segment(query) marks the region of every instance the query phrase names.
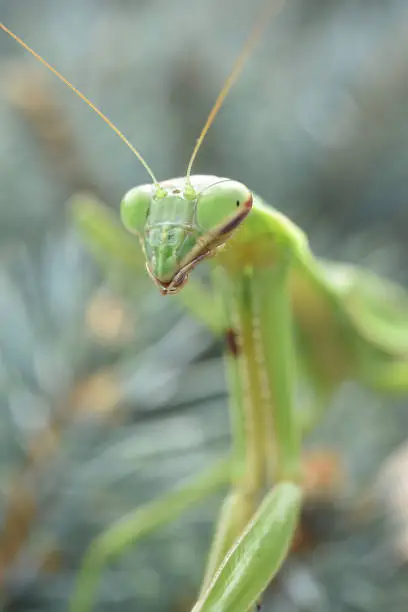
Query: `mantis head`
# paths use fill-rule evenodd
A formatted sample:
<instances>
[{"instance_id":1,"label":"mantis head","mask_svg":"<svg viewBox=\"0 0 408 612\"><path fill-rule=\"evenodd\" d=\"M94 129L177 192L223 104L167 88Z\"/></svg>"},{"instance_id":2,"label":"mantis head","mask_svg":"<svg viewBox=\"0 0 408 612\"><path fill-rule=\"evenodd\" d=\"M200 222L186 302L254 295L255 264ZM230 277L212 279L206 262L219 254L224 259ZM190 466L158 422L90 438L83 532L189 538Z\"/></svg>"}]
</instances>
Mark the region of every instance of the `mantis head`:
<instances>
[{"instance_id":1,"label":"mantis head","mask_svg":"<svg viewBox=\"0 0 408 612\"><path fill-rule=\"evenodd\" d=\"M145 254L148 273L163 294L176 293L187 281L191 270L202 260L212 256L228 239L250 212L252 205L252 193L242 184L235 181L213 177L191 177L191 181L186 184L183 179L174 179L163 184L158 191L156 184L144 185L132 189L125 195L121 205L121 217L126 228L138 236Z\"/></svg>"},{"instance_id":2,"label":"mantis head","mask_svg":"<svg viewBox=\"0 0 408 612\"><path fill-rule=\"evenodd\" d=\"M127 229L138 235L145 253L147 270L163 294L175 293L187 282L190 271L201 261L213 255L228 239L245 218L252 207L252 194L243 184L230 180L213 177L191 176L192 165L206 135L231 88L241 72L245 61L260 37L270 12L275 9L273 3L269 4L260 15L221 90L211 110L193 150L184 179L176 179L160 184L142 156L116 126L83 94L42 57L2 23L0 27L30 53L87 104L121 139L139 160L154 183L134 188L127 193L122 202L121 209L122 220Z\"/></svg>"}]
</instances>

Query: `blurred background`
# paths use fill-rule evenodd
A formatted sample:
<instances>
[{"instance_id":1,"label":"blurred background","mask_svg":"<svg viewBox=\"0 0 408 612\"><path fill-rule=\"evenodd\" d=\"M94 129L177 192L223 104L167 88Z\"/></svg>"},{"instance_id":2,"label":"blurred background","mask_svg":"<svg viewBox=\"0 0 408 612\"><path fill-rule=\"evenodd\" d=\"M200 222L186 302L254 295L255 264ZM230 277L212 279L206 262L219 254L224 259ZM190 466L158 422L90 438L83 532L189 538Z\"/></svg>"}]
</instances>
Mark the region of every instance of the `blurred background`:
<instances>
[{"instance_id":1,"label":"blurred background","mask_svg":"<svg viewBox=\"0 0 408 612\"><path fill-rule=\"evenodd\" d=\"M102 200L116 215L121 197L131 187L149 180L141 165L108 127L50 73L3 32L0 36L0 493L0 573L2 609L8 612L65 611L83 554L94 536L127 512L171 489L227 452L230 437L220 343L173 300L162 298L143 273L132 276L114 261L98 264L74 224L68 200L83 191ZM406 284L408 249L408 8L406 0L288 0L282 14L269 26L206 139L194 171L239 179L305 229L316 254L339 260L357 262ZM106 113L144 155L160 180L183 174L193 146L213 102L259 12L262 2L245 0L73 0L69 2L0 0L1 20L41 54ZM407 401L384 398L349 383L339 392L326 419L308 441L305 461L310 472L311 490L296 548L266 595L265 611L378 612L408 609L407 547L400 533L408 503L399 486L408 471L405 446L408 423ZM137 610L188 612L198 588L220 494L129 550L106 569L94 609L101 612Z\"/></svg>"}]
</instances>

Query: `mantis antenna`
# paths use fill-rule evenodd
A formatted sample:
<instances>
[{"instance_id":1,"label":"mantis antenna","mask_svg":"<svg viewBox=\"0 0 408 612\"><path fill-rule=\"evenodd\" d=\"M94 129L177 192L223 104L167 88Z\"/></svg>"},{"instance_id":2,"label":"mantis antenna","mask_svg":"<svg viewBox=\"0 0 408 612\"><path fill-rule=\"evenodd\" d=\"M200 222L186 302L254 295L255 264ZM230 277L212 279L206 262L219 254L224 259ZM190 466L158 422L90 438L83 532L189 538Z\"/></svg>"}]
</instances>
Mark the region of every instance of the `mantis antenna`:
<instances>
[{"instance_id":1,"label":"mantis antenna","mask_svg":"<svg viewBox=\"0 0 408 612\"><path fill-rule=\"evenodd\" d=\"M44 59L13 32L0 22L0 27L38 60L56 76L87 104L122 140L139 160L152 179L159 196L165 195L165 192L157 180L154 174L146 162L138 151L123 134L94 104Z\"/></svg>"},{"instance_id":2,"label":"mantis antenna","mask_svg":"<svg viewBox=\"0 0 408 612\"><path fill-rule=\"evenodd\" d=\"M227 96L243 69L246 60L252 52L254 47L261 37L265 28L272 16L276 16L285 4L286 0L282 0L277 3L267 0L265 8L263 9L251 30L249 35L229 75L225 81L223 86L209 114L205 124L196 143L187 167L186 178L186 195L194 197L195 193L190 180L192 167L198 152L209 129L213 123Z\"/></svg>"}]
</instances>

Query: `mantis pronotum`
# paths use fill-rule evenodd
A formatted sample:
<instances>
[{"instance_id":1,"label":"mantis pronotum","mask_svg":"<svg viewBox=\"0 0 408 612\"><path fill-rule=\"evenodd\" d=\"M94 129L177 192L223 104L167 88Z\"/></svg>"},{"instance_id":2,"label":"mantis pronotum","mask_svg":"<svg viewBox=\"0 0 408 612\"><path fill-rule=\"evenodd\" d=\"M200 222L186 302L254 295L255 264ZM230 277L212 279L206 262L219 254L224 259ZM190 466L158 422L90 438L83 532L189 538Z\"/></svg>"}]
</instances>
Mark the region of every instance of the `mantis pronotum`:
<instances>
[{"instance_id":1,"label":"mantis pronotum","mask_svg":"<svg viewBox=\"0 0 408 612\"><path fill-rule=\"evenodd\" d=\"M318 419L329 398L344 379L353 378L384 391L406 391L408 383L406 296L400 289L358 269L318 261L309 250L306 236L286 217L270 207L240 182L213 176L191 175L193 161L210 125L260 33L265 14L255 27L217 101L195 147L185 177L159 182L138 152L106 117L56 71L2 24L2 28L38 58L94 109L130 147L152 177L153 183L132 189L123 199L121 211L124 225L139 238L145 256L148 273L163 295L182 293L193 268L205 259L210 261L215 291L223 305L217 329L224 335L233 433L233 447L230 459L210 470L194 483L140 509L97 539L88 552L72 604L72 612L84 612L92 606L95 585L104 563L126 545L172 519L221 485L231 483L231 491L222 507L200 593L193 612L245 612L259 606L260 596L285 559L295 530L302 499L300 452L302 438ZM293 394L301 377L315 395L315 404L306 411L297 411ZM318 329L309 323L307 303L321 314Z\"/></svg>"}]
</instances>

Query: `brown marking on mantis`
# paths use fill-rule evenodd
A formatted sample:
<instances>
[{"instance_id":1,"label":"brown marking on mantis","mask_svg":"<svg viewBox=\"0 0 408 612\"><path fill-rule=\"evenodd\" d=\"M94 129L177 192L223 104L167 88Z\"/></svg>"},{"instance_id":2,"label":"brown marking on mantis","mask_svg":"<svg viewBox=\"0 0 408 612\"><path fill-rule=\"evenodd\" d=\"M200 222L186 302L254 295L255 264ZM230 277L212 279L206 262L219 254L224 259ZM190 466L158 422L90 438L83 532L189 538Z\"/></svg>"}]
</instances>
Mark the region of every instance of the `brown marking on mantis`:
<instances>
[{"instance_id":1,"label":"brown marking on mantis","mask_svg":"<svg viewBox=\"0 0 408 612\"><path fill-rule=\"evenodd\" d=\"M244 208L242 212L241 212L235 217L219 228L218 233L219 237L220 236L226 235L232 232L235 228L239 226L249 213L252 207L253 203L253 198L252 193L248 200L243 203ZM239 201L237 201L237 205L239 205Z\"/></svg>"},{"instance_id":2,"label":"brown marking on mantis","mask_svg":"<svg viewBox=\"0 0 408 612\"><path fill-rule=\"evenodd\" d=\"M240 348L237 341L238 339L238 335L237 333L234 329L230 328L226 330L225 334L225 338L227 349L232 356L237 358L240 352Z\"/></svg>"}]
</instances>

